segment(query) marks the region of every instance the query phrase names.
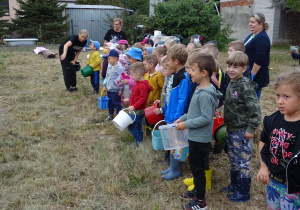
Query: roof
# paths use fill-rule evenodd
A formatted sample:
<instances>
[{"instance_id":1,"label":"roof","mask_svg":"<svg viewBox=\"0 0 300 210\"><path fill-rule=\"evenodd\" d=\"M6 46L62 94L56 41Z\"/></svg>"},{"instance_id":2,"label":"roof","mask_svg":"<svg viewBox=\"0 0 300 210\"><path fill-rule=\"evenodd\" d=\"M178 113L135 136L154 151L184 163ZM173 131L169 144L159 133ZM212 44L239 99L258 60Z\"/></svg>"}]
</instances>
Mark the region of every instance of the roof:
<instances>
[{"instance_id":1,"label":"roof","mask_svg":"<svg viewBox=\"0 0 300 210\"><path fill-rule=\"evenodd\" d=\"M100 9L113 10L115 9L120 10L124 8L108 5L77 5L72 3L68 3L67 7L65 8L68 9Z\"/></svg>"}]
</instances>

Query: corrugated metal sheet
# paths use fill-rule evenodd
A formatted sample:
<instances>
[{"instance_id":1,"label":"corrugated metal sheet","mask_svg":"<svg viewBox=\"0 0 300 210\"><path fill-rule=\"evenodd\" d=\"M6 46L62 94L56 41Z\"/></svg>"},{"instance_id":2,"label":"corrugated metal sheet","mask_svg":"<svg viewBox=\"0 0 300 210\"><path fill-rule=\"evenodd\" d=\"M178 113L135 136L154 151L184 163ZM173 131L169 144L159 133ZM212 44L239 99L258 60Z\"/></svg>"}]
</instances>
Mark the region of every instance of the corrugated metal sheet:
<instances>
[{"instance_id":1,"label":"corrugated metal sheet","mask_svg":"<svg viewBox=\"0 0 300 210\"><path fill-rule=\"evenodd\" d=\"M69 16L67 20L70 24L69 35L78 34L81 29L87 29L89 32L89 39L96 40L103 44L104 41L104 37L107 31L112 26L106 23L109 17L113 18L117 17L119 12L121 12L122 8L113 6L105 5L79 5L69 4L65 9L65 14Z\"/></svg>"}]
</instances>

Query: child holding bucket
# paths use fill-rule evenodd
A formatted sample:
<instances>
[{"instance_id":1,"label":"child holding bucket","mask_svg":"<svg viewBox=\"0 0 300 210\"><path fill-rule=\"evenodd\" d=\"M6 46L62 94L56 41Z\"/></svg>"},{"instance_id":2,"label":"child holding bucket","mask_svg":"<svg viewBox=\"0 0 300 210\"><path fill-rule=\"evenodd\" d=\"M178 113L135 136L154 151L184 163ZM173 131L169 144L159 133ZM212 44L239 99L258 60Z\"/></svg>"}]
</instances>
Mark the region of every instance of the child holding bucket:
<instances>
[{"instance_id":1,"label":"child holding bucket","mask_svg":"<svg viewBox=\"0 0 300 210\"><path fill-rule=\"evenodd\" d=\"M181 130L187 129L187 134L189 141L189 160L190 168L194 178L195 190L195 194L191 198L189 197L190 193L182 194L180 197L184 199L191 199L190 202L182 206L182 209L206 209L205 192L206 184L205 171L205 160L210 149L210 142L212 138L213 123L213 119L215 112L215 108L217 105L218 98L220 98L222 94L211 85L210 78L216 69L216 62L212 55L200 52L194 52L189 56L188 61L191 67L191 71L190 72L193 82L199 82L200 84L196 89L192 97L188 111L189 112L176 120L175 123L179 123L174 128Z\"/></svg>"},{"instance_id":2,"label":"child holding bucket","mask_svg":"<svg viewBox=\"0 0 300 210\"><path fill-rule=\"evenodd\" d=\"M222 189L221 191L228 193L227 197L232 201L246 201L250 200L251 173L250 164L252 153L252 147L255 129L260 125L261 117L260 107L256 93L257 84L242 75L246 71L248 63L248 56L242 52L238 51L231 54L226 60L227 66L227 74L232 79L227 88L226 93L224 109L224 121L227 126L226 136L228 156L231 166L230 174L231 178L231 182L229 186Z\"/></svg>"},{"instance_id":3,"label":"child holding bucket","mask_svg":"<svg viewBox=\"0 0 300 210\"><path fill-rule=\"evenodd\" d=\"M106 120L113 120L114 116L114 111L116 108L116 113L117 115L122 108L121 103L121 96L123 91L123 87L121 86L122 87L117 86L115 81L118 77L124 70L121 64L118 62L119 58L119 54L117 50L113 49L109 51L108 58L107 58L109 63L107 71L106 76L103 83L103 90L107 90L107 97L109 98L109 102L108 106L109 110L109 115Z\"/></svg>"},{"instance_id":4,"label":"child holding bucket","mask_svg":"<svg viewBox=\"0 0 300 210\"><path fill-rule=\"evenodd\" d=\"M144 74L145 76L146 70L145 65L141 62L135 62L137 63L133 63L130 67L130 72L132 77L136 83L137 84L133 87L132 92L130 96L130 99L124 99L124 102L129 102L129 107L126 109L129 111L135 111L136 116L134 122L128 126L128 131L132 134L134 138L134 143L130 146L137 147L143 143L143 136L142 121L144 117L144 109L146 108L149 92L153 90L153 88L149 85L148 81L144 79ZM130 118L134 119L134 115L130 114Z\"/></svg>"},{"instance_id":5,"label":"child holding bucket","mask_svg":"<svg viewBox=\"0 0 300 210\"><path fill-rule=\"evenodd\" d=\"M90 40L90 47L91 53L90 51L88 62L87 60L87 65L93 68L94 72L91 76L90 78L91 84L94 90L93 94L98 94L99 90L99 82L100 80L99 75L100 77L99 72L101 69L101 64L102 60L98 51L99 47L100 49L100 44L98 41L94 41Z\"/></svg>"}]
</instances>

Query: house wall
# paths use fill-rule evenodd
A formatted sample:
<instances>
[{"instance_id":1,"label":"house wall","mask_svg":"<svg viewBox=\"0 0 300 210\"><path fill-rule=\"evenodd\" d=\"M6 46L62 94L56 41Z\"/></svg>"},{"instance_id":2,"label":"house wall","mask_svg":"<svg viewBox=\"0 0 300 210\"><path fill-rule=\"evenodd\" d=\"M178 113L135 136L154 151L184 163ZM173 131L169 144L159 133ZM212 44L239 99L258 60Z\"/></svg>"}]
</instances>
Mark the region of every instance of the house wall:
<instances>
[{"instance_id":1,"label":"house wall","mask_svg":"<svg viewBox=\"0 0 300 210\"><path fill-rule=\"evenodd\" d=\"M149 8L149 16L152 16L154 13L154 9L153 5L158 4L158 3L164 1L162 0L149 0L150 7Z\"/></svg>"},{"instance_id":2,"label":"house wall","mask_svg":"<svg viewBox=\"0 0 300 210\"><path fill-rule=\"evenodd\" d=\"M14 9L15 8L19 9L17 8L19 8L19 3L18 5L17 0L9 0L9 15L1 17L0 18L0 19L4 19L8 20L12 18L15 18L15 13L16 13Z\"/></svg>"}]
</instances>

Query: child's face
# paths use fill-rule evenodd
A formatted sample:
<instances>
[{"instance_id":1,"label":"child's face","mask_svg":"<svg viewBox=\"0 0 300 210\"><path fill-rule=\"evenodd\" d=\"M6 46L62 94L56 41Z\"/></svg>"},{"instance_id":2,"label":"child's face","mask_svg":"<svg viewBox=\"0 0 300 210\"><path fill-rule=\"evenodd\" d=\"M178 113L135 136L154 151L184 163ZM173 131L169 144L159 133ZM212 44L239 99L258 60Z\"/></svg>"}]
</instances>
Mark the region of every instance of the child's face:
<instances>
[{"instance_id":1,"label":"child's face","mask_svg":"<svg viewBox=\"0 0 300 210\"><path fill-rule=\"evenodd\" d=\"M233 47L229 47L228 50L227 54L228 52L228 56L232 54L234 51L235 53L235 51Z\"/></svg>"},{"instance_id":2,"label":"child's face","mask_svg":"<svg viewBox=\"0 0 300 210\"><path fill-rule=\"evenodd\" d=\"M247 66L237 66L233 64L234 65L227 64L227 69L226 71L228 75L231 79L231 81L235 82L238 79L244 76L243 75L243 74L246 70Z\"/></svg>"},{"instance_id":3,"label":"child's face","mask_svg":"<svg viewBox=\"0 0 300 210\"><path fill-rule=\"evenodd\" d=\"M143 52L143 56L149 55L148 51L146 50L148 49L144 49Z\"/></svg>"},{"instance_id":4,"label":"child's face","mask_svg":"<svg viewBox=\"0 0 300 210\"><path fill-rule=\"evenodd\" d=\"M154 49L152 52L153 55L157 56L158 60L160 61L163 56L164 58L164 55L162 54L160 54Z\"/></svg>"},{"instance_id":5,"label":"child's face","mask_svg":"<svg viewBox=\"0 0 300 210\"><path fill-rule=\"evenodd\" d=\"M134 71L130 70L130 72L132 79L136 82L140 80L140 74L135 73Z\"/></svg>"},{"instance_id":6,"label":"child's face","mask_svg":"<svg viewBox=\"0 0 300 210\"><path fill-rule=\"evenodd\" d=\"M95 43L90 43L90 49L92 50L96 50L96 48L94 44Z\"/></svg>"},{"instance_id":7,"label":"child's face","mask_svg":"<svg viewBox=\"0 0 300 210\"><path fill-rule=\"evenodd\" d=\"M108 56L108 62L112 65L116 65L118 62L118 58L113 56Z\"/></svg>"},{"instance_id":8,"label":"child's face","mask_svg":"<svg viewBox=\"0 0 300 210\"><path fill-rule=\"evenodd\" d=\"M125 44L120 44L123 50L126 50L127 48Z\"/></svg>"},{"instance_id":9,"label":"child's face","mask_svg":"<svg viewBox=\"0 0 300 210\"><path fill-rule=\"evenodd\" d=\"M173 71L174 70L170 69L167 63L168 62L164 62L163 64L164 72L166 77L170 77L172 75Z\"/></svg>"},{"instance_id":10,"label":"child's face","mask_svg":"<svg viewBox=\"0 0 300 210\"><path fill-rule=\"evenodd\" d=\"M194 48L193 44L188 44L187 47L188 54L192 53L191 52L195 47Z\"/></svg>"},{"instance_id":11,"label":"child's face","mask_svg":"<svg viewBox=\"0 0 300 210\"><path fill-rule=\"evenodd\" d=\"M288 84L287 84L279 86L275 91L276 95L276 104L280 112L285 115L285 118L286 120L295 121L296 118L298 121L300 114L300 99L299 94Z\"/></svg>"},{"instance_id":12,"label":"child's face","mask_svg":"<svg viewBox=\"0 0 300 210\"><path fill-rule=\"evenodd\" d=\"M185 65L185 70L189 77L191 77L191 67L188 63L187 61Z\"/></svg>"},{"instance_id":13,"label":"child's face","mask_svg":"<svg viewBox=\"0 0 300 210\"><path fill-rule=\"evenodd\" d=\"M138 60L137 59L133 59L131 56L127 55L128 61L130 64L136 63Z\"/></svg>"},{"instance_id":14,"label":"child's face","mask_svg":"<svg viewBox=\"0 0 300 210\"><path fill-rule=\"evenodd\" d=\"M145 65L146 71L147 72L151 71L153 68L153 64L151 65L152 64L146 61L143 61L144 65Z\"/></svg>"},{"instance_id":15,"label":"child's face","mask_svg":"<svg viewBox=\"0 0 300 210\"><path fill-rule=\"evenodd\" d=\"M174 69L176 69L178 62L177 64L176 60L173 60L169 57L167 57L168 59L167 63L169 67L169 68Z\"/></svg>"},{"instance_id":16,"label":"child's face","mask_svg":"<svg viewBox=\"0 0 300 210\"><path fill-rule=\"evenodd\" d=\"M192 82L197 82L201 83L201 82L205 75L206 70L200 71L200 70L197 63L193 63L190 67L190 73L192 80Z\"/></svg>"}]
</instances>

